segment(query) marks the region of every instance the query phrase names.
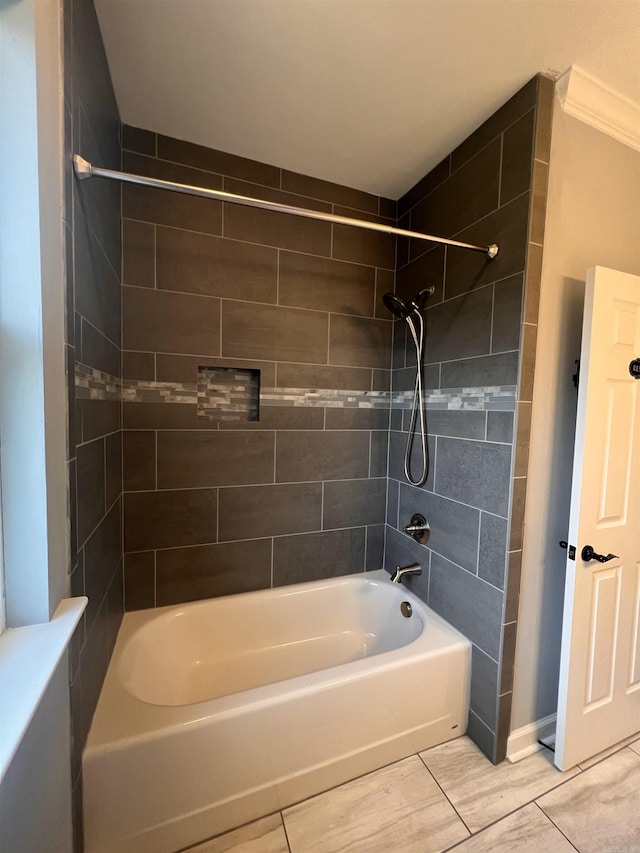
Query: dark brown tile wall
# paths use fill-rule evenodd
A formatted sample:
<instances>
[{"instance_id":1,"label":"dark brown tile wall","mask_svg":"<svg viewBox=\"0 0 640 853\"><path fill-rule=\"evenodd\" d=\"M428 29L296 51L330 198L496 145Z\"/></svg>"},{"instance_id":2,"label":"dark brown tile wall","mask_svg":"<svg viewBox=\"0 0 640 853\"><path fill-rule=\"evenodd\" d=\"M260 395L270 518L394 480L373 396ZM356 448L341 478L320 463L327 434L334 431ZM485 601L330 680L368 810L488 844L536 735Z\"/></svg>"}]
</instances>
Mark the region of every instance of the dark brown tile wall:
<instances>
[{"instance_id":1,"label":"dark brown tile wall","mask_svg":"<svg viewBox=\"0 0 640 853\"><path fill-rule=\"evenodd\" d=\"M419 489L406 484L402 469L408 416L392 410L391 419L385 564L390 570L396 563L418 560L424 567L423 577L409 583L428 603L471 639L473 648L469 734L495 763L504 759L509 730L516 631L534 363L553 92L552 80L538 75L398 202L401 226L481 244L499 243L501 252L493 262L473 253L401 239L398 244L397 291L404 299L428 284L437 288L424 313L427 325L426 386L445 389L518 384L515 411L429 411L427 416L432 470L425 486ZM403 322L394 323L392 385L399 390L413 387L415 356ZM432 531L428 547L415 544L400 531L416 510L430 519Z\"/></svg>"},{"instance_id":2,"label":"dark brown tile wall","mask_svg":"<svg viewBox=\"0 0 640 853\"><path fill-rule=\"evenodd\" d=\"M119 185L98 181L76 182L72 175L71 155L75 152L107 168L121 168L120 121L92 0L64 0L65 134L66 163L65 233L67 248L67 365L68 375L70 524L71 530L71 595L88 595L89 603L70 646L70 689L72 724L71 770L73 789L74 850L79 853L83 850L81 756L123 613L123 583L121 523L122 466L120 401L76 399L74 378L76 362L120 378L121 374L121 219ZM142 274L144 237L140 228L135 236L141 250L132 260L131 274L137 281Z\"/></svg>"},{"instance_id":3,"label":"dark brown tile wall","mask_svg":"<svg viewBox=\"0 0 640 853\"><path fill-rule=\"evenodd\" d=\"M125 605L134 609L383 567L389 410L262 406L259 422L200 421L189 403L123 403ZM383 292L394 289L395 241L378 235L260 210L123 186L123 360L126 379L193 383L199 365L259 368L262 387L329 389L368 391L390 388L392 324L380 301ZM200 169L196 183L314 209L395 224L396 202L125 126L123 163L139 172L185 180L190 169Z\"/></svg>"}]
</instances>

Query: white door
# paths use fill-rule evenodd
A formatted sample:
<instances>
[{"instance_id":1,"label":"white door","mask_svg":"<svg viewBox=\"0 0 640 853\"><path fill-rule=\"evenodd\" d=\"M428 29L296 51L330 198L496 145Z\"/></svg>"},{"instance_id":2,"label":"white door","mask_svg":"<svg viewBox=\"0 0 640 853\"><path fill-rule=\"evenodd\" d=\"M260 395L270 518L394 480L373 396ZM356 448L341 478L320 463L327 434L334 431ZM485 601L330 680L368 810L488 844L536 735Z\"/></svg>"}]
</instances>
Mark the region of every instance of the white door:
<instances>
[{"instance_id":1,"label":"white door","mask_svg":"<svg viewBox=\"0 0 640 853\"><path fill-rule=\"evenodd\" d=\"M561 655L555 763L564 770L640 730L640 378L634 379L633 373L640 370L640 277L594 266L587 274L569 530ZM589 546L606 561L585 558L584 547Z\"/></svg>"}]
</instances>

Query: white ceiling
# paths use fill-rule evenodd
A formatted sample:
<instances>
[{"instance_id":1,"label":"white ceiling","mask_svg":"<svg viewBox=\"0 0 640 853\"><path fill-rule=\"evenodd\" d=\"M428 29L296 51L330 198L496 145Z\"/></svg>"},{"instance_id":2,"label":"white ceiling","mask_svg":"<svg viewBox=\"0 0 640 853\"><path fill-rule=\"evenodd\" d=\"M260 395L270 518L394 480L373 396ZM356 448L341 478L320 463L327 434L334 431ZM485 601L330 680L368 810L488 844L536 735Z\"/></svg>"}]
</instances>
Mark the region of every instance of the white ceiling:
<instances>
[{"instance_id":1,"label":"white ceiling","mask_svg":"<svg viewBox=\"0 0 640 853\"><path fill-rule=\"evenodd\" d=\"M575 63L614 89L640 103L640 0L95 0L122 119L126 123L393 198L400 196L539 70L558 74Z\"/></svg>"}]
</instances>

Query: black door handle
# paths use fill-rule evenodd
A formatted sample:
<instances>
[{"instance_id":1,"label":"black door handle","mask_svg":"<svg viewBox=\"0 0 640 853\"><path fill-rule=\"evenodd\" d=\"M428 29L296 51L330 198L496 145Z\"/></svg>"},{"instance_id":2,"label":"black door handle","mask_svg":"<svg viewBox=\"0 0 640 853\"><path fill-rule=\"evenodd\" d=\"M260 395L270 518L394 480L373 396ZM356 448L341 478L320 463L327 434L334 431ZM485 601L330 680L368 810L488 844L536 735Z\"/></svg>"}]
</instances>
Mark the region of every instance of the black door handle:
<instances>
[{"instance_id":1,"label":"black door handle","mask_svg":"<svg viewBox=\"0 0 640 853\"><path fill-rule=\"evenodd\" d=\"M604 563L616 558L616 555L610 553L606 556L599 554L594 551L593 547L589 545L585 545L582 550L581 555L582 560L586 562L594 560Z\"/></svg>"}]
</instances>

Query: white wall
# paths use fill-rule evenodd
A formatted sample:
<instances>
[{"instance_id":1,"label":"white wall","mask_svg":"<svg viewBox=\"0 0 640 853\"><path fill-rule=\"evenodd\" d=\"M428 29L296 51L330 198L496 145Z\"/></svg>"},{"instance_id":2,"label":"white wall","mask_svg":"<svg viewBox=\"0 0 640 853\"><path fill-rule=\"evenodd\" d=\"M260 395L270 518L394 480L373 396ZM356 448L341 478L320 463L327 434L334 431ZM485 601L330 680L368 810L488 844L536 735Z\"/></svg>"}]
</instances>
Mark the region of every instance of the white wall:
<instances>
[{"instance_id":1,"label":"white wall","mask_svg":"<svg viewBox=\"0 0 640 853\"><path fill-rule=\"evenodd\" d=\"M570 378L575 369L574 360L579 358L586 269L596 264L640 275L640 153L563 112L557 102L554 113L535 374L522 573L511 727L512 731L556 712L566 552L559 548L558 541L567 537L577 395Z\"/></svg>"}]
</instances>

